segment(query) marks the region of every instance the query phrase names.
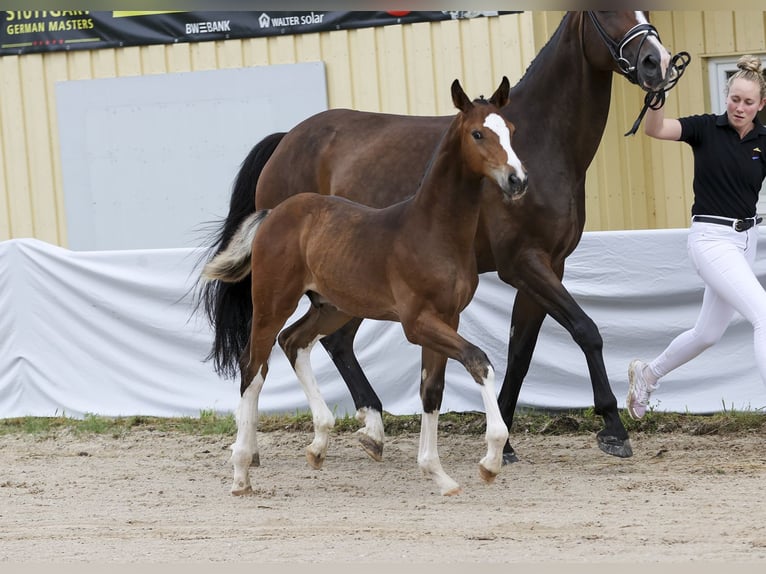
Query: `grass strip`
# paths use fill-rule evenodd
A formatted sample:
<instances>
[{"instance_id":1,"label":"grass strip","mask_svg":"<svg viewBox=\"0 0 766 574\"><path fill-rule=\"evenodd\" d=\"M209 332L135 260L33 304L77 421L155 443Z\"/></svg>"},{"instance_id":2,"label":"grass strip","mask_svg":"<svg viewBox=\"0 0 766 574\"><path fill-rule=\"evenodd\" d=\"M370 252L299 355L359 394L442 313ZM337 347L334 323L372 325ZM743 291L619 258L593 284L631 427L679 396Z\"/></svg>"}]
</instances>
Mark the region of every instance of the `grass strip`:
<instances>
[{"instance_id":1,"label":"grass strip","mask_svg":"<svg viewBox=\"0 0 766 574\"><path fill-rule=\"evenodd\" d=\"M79 418L63 415L51 417L24 417L0 419L0 435L17 434L31 434L43 437L53 435L59 432L105 434L120 436L135 430L185 433L195 435L236 435L236 424L233 414L204 410L196 417L189 416L172 418L143 416L106 417L92 414ZM683 433L693 435L720 435L746 433L762 433L766 438L766 414L762 409L739 411L724 408L719 412L703 415L698 414L649 411L641 421L630 420L625 411L621 412L622 421L629 433ZM596 433L603 428L603 420L590 409L579 410L551 411L521 409L516 412L511 434L563 435ZM313 427L311 415L308 411L300 411L293 414L262 414L259 420L259 432L283 431L311 432ZM448 413L440 414L439 427L442 432L476 435L484 434L486 417L480 412ZM392 415L384 412L383 418L386 434L390 436L420 432L420 415ZM352 415L336 416L335 433L354 432L361 426Z\"/></svg>"}]
</instances>

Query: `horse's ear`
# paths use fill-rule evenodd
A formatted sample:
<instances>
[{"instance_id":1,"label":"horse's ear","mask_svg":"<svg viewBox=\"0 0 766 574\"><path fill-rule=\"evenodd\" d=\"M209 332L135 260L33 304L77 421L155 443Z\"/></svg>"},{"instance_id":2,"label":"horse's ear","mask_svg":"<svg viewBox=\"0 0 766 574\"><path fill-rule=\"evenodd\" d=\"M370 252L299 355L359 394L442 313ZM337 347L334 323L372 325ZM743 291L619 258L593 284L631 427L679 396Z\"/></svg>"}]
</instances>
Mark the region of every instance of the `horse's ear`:
<instances>
[{"instance_id":1,"label":"horse's ear","mask_svg":"<svg viewBox=\"0 0 766 574\"><path fill-rule=\"evenodd\" d=\"M451 89L453 103L455 107L463 112L466 112L473 107L473 104L465 93L457 79L455 79L452 84Z\"/></svg>"},{"instance_id":2,"label":"horse's ear","mask_svg":"<svg viewBox=\"0 0 766 574\"><path fill-rule=\"evenodd\" d=\"M509 101L510 83L507 77L503 76L502 80L499 86L495 92L491 97L489 101L494 105L499 108L505 106Z\"/></svg>"}]
</instances>

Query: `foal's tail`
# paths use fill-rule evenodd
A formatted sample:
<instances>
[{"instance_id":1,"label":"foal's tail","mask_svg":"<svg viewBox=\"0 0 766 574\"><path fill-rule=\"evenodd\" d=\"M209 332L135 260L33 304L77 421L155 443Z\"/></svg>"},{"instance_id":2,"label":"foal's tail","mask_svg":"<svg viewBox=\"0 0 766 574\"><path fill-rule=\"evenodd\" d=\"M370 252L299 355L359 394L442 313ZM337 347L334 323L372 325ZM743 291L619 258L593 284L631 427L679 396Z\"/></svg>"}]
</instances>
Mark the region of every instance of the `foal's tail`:
<instances>
[{"instance_id":1,"label":"foal's tail","mask_svg":"<svg viewBox=\"0 0 766 574\"><path fill-rule=\"evenodd\" d=\"M200 278L197 291L196 312L203 311L214 331L213 347L206 359L212 360L217 373L224 377L234 377L238 371L240 357L247 345L252 315L251 284L249 272L236 283L228 283L218 280L206 281ZM244 221L255 212L255 193L256 185L264 166L284 136L284 131L267 136L253 147L241 165L233 186L228 215L221 223L220 228L212 238L212 243L205 254L209 261L226 249Z\"/></svg>"},{"instance_id":2,"label":"foal's tail","mask_svg":"<svg viewBox=\"0 0 766 574\"><path fill-rule=\"evenodd\" d=\"M204 267L202 273L203 280L210 281L221 281L225 283L237 283L250 276L251 251L252 243L258 228L271 210L260 210L250 215L241 225L224 250L215 255Z\"/></svg>"}]
</instances>

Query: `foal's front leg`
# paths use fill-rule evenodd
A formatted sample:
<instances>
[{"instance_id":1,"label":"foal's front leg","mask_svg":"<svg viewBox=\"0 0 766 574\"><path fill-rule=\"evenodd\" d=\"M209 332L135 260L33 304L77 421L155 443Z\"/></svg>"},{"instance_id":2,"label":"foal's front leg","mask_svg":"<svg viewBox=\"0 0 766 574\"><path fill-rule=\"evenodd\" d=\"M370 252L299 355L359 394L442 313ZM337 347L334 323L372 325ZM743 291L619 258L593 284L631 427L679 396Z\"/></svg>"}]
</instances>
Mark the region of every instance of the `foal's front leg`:
<instances>
[{"instance_id":1,"label":"foal's front leg","mask_svg":"<svg viewBox=\"0 0 766 574\"><path fill-rule=\"evenodd\" d=\"M457 334L457 318L454 322L454 326L433 315L423 314L417 318L414 324L405 329L411 341L443 354L460 362L479 385L486 414L486 431L487 453L479 463L480 476L486 482L491 483L502 468L502 449L509 436L508 428L503 421L496 398L494 370L486 354L480 349Z\"/></svg>"},{"instance_id":2,"label":"foal's front leg","mask_svg":"<svg viewBox=\"0 0 766 574\"><path fill-rule=\"evenodd\" d=\"M449 496L459 494L462 490L458 483L454 480L443 470L438 453L438 421L443 394L446 365L447 357L423 347L420 393L423 407L418 457L418 465L423 473L435 481L442 495Z\"/></svg>"}]
</instances>

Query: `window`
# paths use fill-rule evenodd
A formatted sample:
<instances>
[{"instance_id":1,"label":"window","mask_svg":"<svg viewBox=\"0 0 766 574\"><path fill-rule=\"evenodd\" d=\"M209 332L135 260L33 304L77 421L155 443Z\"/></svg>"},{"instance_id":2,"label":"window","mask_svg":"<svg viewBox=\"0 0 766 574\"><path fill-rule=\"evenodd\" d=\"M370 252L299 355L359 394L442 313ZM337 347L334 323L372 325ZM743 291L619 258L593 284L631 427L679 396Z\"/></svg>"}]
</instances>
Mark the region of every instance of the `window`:
<instances>
[{"instance_id":1,"label":"window","mask_svg":"<svg viewBox=\"0 0 766 574\"><path fill-rule=\"evenodd\" d=\"M713 58L708 61L708 71L710 86L711 112L718 114L725 112L725 90L727 81L737 70L737 63L739 56L722 58ZM764 183L761 188L759 200L757 207L757 213L762 215L766 214L766 183ZM758 113L758 119L762 124L766 125L766 107ZM766 68L766 56L761 56L764 68Z\"/></svg>"}]
</instances>

